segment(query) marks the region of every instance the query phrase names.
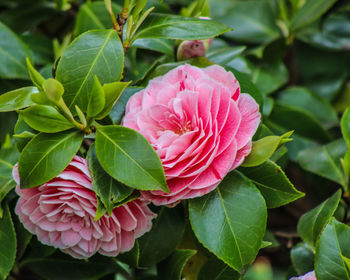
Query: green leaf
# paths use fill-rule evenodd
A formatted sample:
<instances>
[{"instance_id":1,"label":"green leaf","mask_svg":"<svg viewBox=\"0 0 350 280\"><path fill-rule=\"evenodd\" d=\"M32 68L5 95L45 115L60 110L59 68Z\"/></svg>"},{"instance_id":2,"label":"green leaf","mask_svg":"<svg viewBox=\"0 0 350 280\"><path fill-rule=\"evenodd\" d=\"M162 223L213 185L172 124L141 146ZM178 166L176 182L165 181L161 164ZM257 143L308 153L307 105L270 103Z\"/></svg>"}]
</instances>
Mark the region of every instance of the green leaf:
<instances>
[{"instance_id":1,"label":"green leaf","mask_svg":"<svg viewBox=\"0 0 350 280\"><path fill-rule=\"evenodd\" d=\"M313 248L314 248L317 241L322 231L330 219L333 215L337 208L341 197L341 190L339 190L329 198L315 208L304 214L299 220L297 229L299 234L303 241Z\"/></svg>"},{"instance_id":2,"label":"green leaf","mask_svg":"<svg viewBox=\"0 0 350 280\"><path fill-rule=\"evenodd\" d=\"M345 143L343 139L338 139L338 140L331 142L327 145L315 147L301 151L298 156L298 161L301 167L306 170L333 181L338 183L344 186L346 185L341 163L340 158L342 158L346 152L347 148Z\"/></svg>"},{"instance_id":3,"label":"green leaf","mask_svg":"<svg viewBox=\"0 0 350 280\"><path fill-rule=\"evenodd\" d=\"M27 46L23 43L21 39L5 25L0 21L0 74L0 78L7 79L28 79L29 77L27 71L25 57L31 57L30 51Z\"/></svg>"},{"instance_id":4,"label":"green leaf","mask_svg":"<svg viewBox=\"0 0 350 280\"><path fill-rule=\"evenodd\" d=\"M224 25L215 21L195 18L185 17L175 15L165 14L158 14L154 13L149 15L138 30L133 38L133 40L137 39L152 38L179 39L180 40L189 40L206 39L215 37L224 33L231 30Z\"/></svg>"},{"instance_id":5,"label":"green leaf","mask_svg":"<svg viewBox=\"0 0 350 280\"><path fill-rule=\"evenodd\" d=\"M44 91L46 95L49 100L55 103L58 103L62 96L64 92L64 89L61 83L58 81L52 78L48 78L50 79L45 80L42 85Z\"/></svg>"},{"instance_id":6,"label":"green leaf","mask_svg":"<svg viewBox=\"0 0 350 280\"><path fill-rule=\"evenodd\" d=\"M240 274L229 266L215 257L216 256L211 256L208 260L202 267L200 271L198 276L198 280L206 280L210 279L221 280L239 280L240 278Z\"/></svg>"},{"instance_id":7,"label":"green leaf","mask_svg":"<svg viewBox=\"0 0 350 280\"><path fill-rule=\"evenodd\" d=\"M135 244L133 248L129 251L118 255L117 259L124 263L125 263L132 267L138 267L140 250L139 249L139 245L138 240L135 240Z\"/></svg>"},{"instance_id":8,"label":"green leaf","mask_svg":"<svg viewBox=\"0 0 350 280\"><path fill-rule=\"evenodd\" d=\"M31 33L27 32L23 34L22 33L21 38L26 44L30 49L33 58L34 64L41 65L45 65L53 62L54 61L52 45L52 41L51 38L42 35L38 33Z\"/></svg>"},{"instance_id":9,"label":"green leaf","mask_svg":"<svg viewBox=\"0 0 350 280\"><path fill-rule=\"evenodd\" d=\"M121 201L128 197L133 191L133 189L125 186L114 179L104 171L97 159L96 152L94 146L91 146L88 153L88 161L89 169L91 173L92 177L92 187L96 194L101 200L108 213L111 214L115 204L116 203Z\"/></svg>"},{"instance_id":10,"label":"green leaf","mask_svg":"<svg viewBox=\"0 0 350 280\"><path fill-rule=\"evenodd\" d=\"M239 272L246 265L251 263L255 258L259 250L265 231L267 214L265 202L263 198L252 182L237 171L233 171L227 175L221 183L215 190L204 196L190 200L189 207L189 211L192 228L199 241L219 258Z\"/></svg>"},{"instance_id":11,"label":"green leaf","mask_svg":"<svg viewBox=\"0 0 350 280\"><path fill-rule=\"evenodd\" d=\"M34 85L38 87L38 89L42 91L42 85L45 80L42 76L34 67L31 62L29 58L26 58L26 63L29 75L31 79L34 84Z\"/></svg>"},{"instance_id":12,"label":"green leaf","mask_svg":"<svg viewBox=\"0 0 350 280\"><path fill-rule=\"evenodd\" d=\"M300 87L292 87L283 91L279 94L278 99L279 103L282 104L304 109L309 112L317 119L322 123L328 125L333 125L338 123L338 119L336 111L332 107L330 103L321 97L306 88ZM312 106L309 105L312 104Z\"/></svg>"},{"instance_id":13,"label":"green leaf","mask_svg":"<svg viewBox=\"0 0 350 280\"><path fill-rule=\"evenodd\" d=\"M246 48L246 46L239 46L235 47L223 47L216 49L212 50L210 49L206 55L209 60L217 64L224 65L230 62L235 58L239 56Z\"/></svg>"},{"instance_id":14,"label":"green leaf","mask_svg":"<svg viewBox=\"0 0 350 280\"><path fill-rule=\"evenodd\" d=\"M169 191L166 183L163 166L156 152L146 139L139 133L131 129L121 126L115 125L113 126L105 126L97 128L95 145L98 159L104 169L114 178L120 182L130 187L142 190L158 190Z\"/></svg>"},{"instance_id":15,"label":"green leaf","mask_svg":"<svg viewBox=\"0 0 350 280\"><path fill-rule=\"evenodd\" d=\"M270 158L277 149L279 145L286 142L291 140L289 138L293 132L294 131L292 131L280 136L268 136L258 140L252 142L252 148L250 153L246 158L241 166L244 167L252 167L257 166L263 163Z\"/></svg>"},{"instance_id":16,"label":"green leaf","mask_svg":"<svg viewBox=\"0 0 350 280\"><path fill-rule=\"evenodd\" d=\"M72 128L73 124L70 122L53 107L44 105L36 105L20 111L19 112L20 115L29 126L38 131L49 133L54 133L66 130Z\"/></svg>"},{"instance_id":17,"label":"green leaf","mask_svg":"<svg viewBox=\"0 0 350 280\"><path fill-rule=\"evenodd\" d=\"M291 202L304 196L303 193L298 191L289 180L281 168L275 163L268 159L265 163L256 167L248 168L241 168L242 172L256 185L261 192L265 199L268 208L273 208L282 206Z\"/></svg>"},{"instance_id":18,"label":"green leaf","mask_svg":"<svg viewBox=\"0 0 350 280\"><path fill-rule=\"evenodd\" d=\"M4 214L2 218L0 218L0 279L6 279L13 266L15 261L16 251L16 236L9 208L7 204L5 204L4 209Z\"/></svg>"},{"instance_id":19,"label":"green leaf","mask_svg":"<svg viewBox=\"0 0 350 280\"><path fill-rule=\"evenodd\" d=\"M79 35L84 32L94 29L105 29L112 28L112 23L108 12L103 1L97 1L95 2L88 2L82 5L81 6L77 15L74 32L75 36ZM116 16L122 10L120 6L112 2L112 8Z\"/></svg>"},{"instance_id":20,"label":"green leaf","mask_svg":"<svg viewBox=\"0 0 350 280\"><path fill-rule=\"evenodd\" d=\"M318 280L331 280L350 279L349 272L345 263L342 256L349 258L350 256L350 228L346 225L339 222L332 218L322 233L319 241L317 244L315 258L315 270L316 276Z\"/></svg>"},{"instance_id":21,"label":"green leaf","mask_svg":"<svg viewBox=\"0 0 350 280\"><path fill-rule=\"evenodd\" d=\"M31 98L32 94L38 93L39 92L37 88L35 87L23 87L25 88L20 88L0 95L0 112L3 112L12 111L24 108L35 104L32 100Z\"/></svg>"},{"instance_id":22,"label":"green leaf","mask_svg":"<svg viewBox=\"0 0 350 280\"><path fill-rule=\"evenodd\" d=\"M294 30L298 29L306 25L311 23L316 20L324 14L328 9L332 7L337 0L309 0L305 2L305 3L295 14L292 19L291 24L291 29Z\"/></svg>"},{"instance_id":23,"label":"green leaf","mask_svg":"<svg viewBox=\"0 0 350 280\"><path fill-rule=\"evenodd\" d=\"M174 45L172 40L157 38L151 38L149 39L137 39L132 45L133 47L137 47L142 49L146 49L155 51L170 55L174 55Z\"/></svg>"},{"instance_id":24,"label":"green leaf","mask_svg":"<svg viewBox=\"0 0 350 280\"><path fill-rule=\"evenodd\" d=\"M94 78L94 83L91 91L89 94L87 109L87 118L89 118L97 116L104 109L105 105L105 94L103 89L96 75Z\"/></svg>"},{"instance_id":25,"label":"green leaf","mask_svg":"<svg viewBox=\"0 0 350 280\"><path fill-rule=\"evenodd\" d=\"M224 35L239 42L256 43L266 43L278 38L281 34L276 22L274 13L271 7L267 1L262 1L259 0L255 1L226 1L227 6L222 5L217 11L212 11L212 17L230 27L234 28L234 32L230 32ZM216 5L218 6L222 3Z\"/></svg>"},{"instance_id":26,"label":"green leaf","mask_svg":"<svg viewBox=\"0 0 350 280\"><path fill-rule=\"evenodd\" d=\"M345 176L348 178L350 177L350 108L347 108L343 114L342 118L341 119L341 130L345 141L347 146L347 150L344 157L343 162L343 168Z\"/></svg>"},{"instance_id":27,"label":"green leaf","mask_svg":"<svg viewBox=\"0 0 350 280\"><path fill-rule=\"evenodd\" d=\"M54 134L39 133L26 145L21 154L19 160L19 172L21 184L21 188L29 188L37 186L47 182L52 179L64 170L71 161L80 147L84 136L80 131L67 131Z\"/></svg>"},{"instance_id":28,"label":"green leaf","mask_svg":"<svg viewBox=\"0 0 350 280\"><path fill-rule=\"evenodd\" d=\"M76 38L67 49L61 58L56 71L56 79L62 83L65 90L64 99L70 109L74 108L74 105L78 105L81 110L85 112L89 103L88 96L92 89L94 82L94 75L98 77L101 84L109 83L120 80L123 71L124 63L124 50L121 42L115 30L93 30L85 33Z\"/></svg>"},{"instance_id":29,"label":"green leaf","mask_svg":"<svg viewBox=\"0 0 350 280\"><path fill-rule=\"evenodd\" d=\"M148 267L159 262L163 260L171 254L172 254L175 249L179 243L183 235L185 226L184 214L181 207L179 206L175 208L169 208L165 207L161 208L157 218L153 223L152 229L147 233L138 239L140 251L139 262L139 267Z\"/></svg>"},{"instance_id":30,"label":"green leaf","mask_svg":"<svg viewBox=\"0 0 350 280\"><path fill-rule=\"evenodd\" d=\"M160 279L175 280L181 280L182 278L182 271L184 267L188 261L192 256L196 254L196 250L182 249L181 250L177 249L167 258L158 264L157 268L158 270L158 275Z\"/></svg>"},{"instance_id":31,"label":"green leaf","mask_svg":"<svg viewBox=\"0 0 350 280\"><path fill-rule=\"evenodd\" d=\"M115 83L104 84L103 87L104 94L105 100L105 104L103 110L98 114L97 119L101 119L107 116L110 112L116 103L123 92L128 86L131 82L113 82Z\"/></svg>"},{"instance_id":32,"label":"green leaf","mask_svg":"<svg viewBox=\"0 0 350 280\"><path fill-rule=\"evenodd\" d=\"M291 249L291 260L294 268L298 275L302 275L314 269L314 254L312 249L305 243L299 243Z\"/></svg>"}]
</instances>

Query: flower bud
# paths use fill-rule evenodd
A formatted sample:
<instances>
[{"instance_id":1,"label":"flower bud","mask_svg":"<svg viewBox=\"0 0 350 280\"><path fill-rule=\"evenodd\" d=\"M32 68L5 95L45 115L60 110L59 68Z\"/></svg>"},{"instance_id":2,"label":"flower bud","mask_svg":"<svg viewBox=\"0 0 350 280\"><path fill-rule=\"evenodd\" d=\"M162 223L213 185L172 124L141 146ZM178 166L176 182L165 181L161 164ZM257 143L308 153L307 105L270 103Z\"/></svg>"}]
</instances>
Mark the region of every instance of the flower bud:
<instances>
[{"instance_id":1,"label":"flower bud","mask_svg":"<svg viewBox=\"0 0 350 280\"><path fill-rule=\"evenodd\" d=\"M177 60L181 61L182 60L186 60L194 57L205 56L205 55L211 44L213 39L211 38L212 39L201 40L187 41L183 41L178 48L177 55Z\"/></svg>"}]
</instances>

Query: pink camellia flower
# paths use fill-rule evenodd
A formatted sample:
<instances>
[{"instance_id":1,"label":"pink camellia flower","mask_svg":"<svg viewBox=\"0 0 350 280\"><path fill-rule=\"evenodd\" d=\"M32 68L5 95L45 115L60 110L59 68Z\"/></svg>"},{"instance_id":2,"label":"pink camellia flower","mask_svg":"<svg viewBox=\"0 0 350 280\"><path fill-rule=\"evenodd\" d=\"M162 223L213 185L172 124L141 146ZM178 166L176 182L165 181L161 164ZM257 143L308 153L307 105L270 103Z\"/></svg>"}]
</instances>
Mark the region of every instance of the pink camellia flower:
<instances>
[{"instance_id":1,"label":"pink camellia flower","mask_svg":"<svg viewBox=\"0 0 350 280\"><path fill-rule=\"evenodd\" d=\"M58 248L76 258L88 258L97 252L107 256L116 256L120 252L124 252L133 248L135 239L149 231L152 225L152 220L156 215L150 211L145 202L140 200L135 200L114 209L111 216L105 215L97 221L94 220L97 204L97 200L91 184L92 179L85 159L75 156L66 169L54 179L40 186L28 189L20 189L18 166L14 166L13 177L18 184L16 190L20 197L16 207L16 212L27 230L33 234L37 235L38 240L45 244Z\"/></svg>"},{"instance_id":2,"label":"pink camellia flower","mask_svg":"<svg viewBox=\"0 0 350 280\"><path fill-rule=\"evenodd\" d=\"M154 204L173 206L181 200L204 195L214 189L221 181L227 173L240 165L251 150L251 140L260 122L259 106L249 94L240 94L240 87L232 72L226 72L222 67L215 65L202 69L188 65L183 65L172 70L163 76L151 80L148 86L130 98L122 124L143 134L155 149L161 159L170 191L168 194L161 191L152 191L142 192L144 198L151 200Z\"/></svg>"},{"instance_id":3,"label":"pink camellia flower","mask_svg":"<svg viewBox=\"0 0 350 280\"><path fill-rule=\"evenodd\" d=\"M315 274L315 272L313 271L310 272L302 276L297 277L293 277L289 280L317 280Z\"/></svg>"}]
</instances>

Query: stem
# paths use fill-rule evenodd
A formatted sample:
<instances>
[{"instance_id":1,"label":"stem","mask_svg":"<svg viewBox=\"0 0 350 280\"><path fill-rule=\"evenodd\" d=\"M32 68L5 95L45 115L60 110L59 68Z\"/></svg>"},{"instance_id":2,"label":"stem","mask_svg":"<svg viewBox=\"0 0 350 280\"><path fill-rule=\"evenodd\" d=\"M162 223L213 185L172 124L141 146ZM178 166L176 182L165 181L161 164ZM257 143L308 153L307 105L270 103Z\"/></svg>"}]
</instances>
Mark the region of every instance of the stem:
<instances>
[{"instance_id":1,"label":"stem","mask_svg":"<svg viewBox=\"0 0 350 280\"><path fill-rule=\"evenodd\" d=\"M68 120L76 127L80 130L84 131L85 127L81 124L75 120L71 112L67 106L62 98L61 98L57 104L57 105L61 112L65 117Z\"/></svg>"}]
</instances>

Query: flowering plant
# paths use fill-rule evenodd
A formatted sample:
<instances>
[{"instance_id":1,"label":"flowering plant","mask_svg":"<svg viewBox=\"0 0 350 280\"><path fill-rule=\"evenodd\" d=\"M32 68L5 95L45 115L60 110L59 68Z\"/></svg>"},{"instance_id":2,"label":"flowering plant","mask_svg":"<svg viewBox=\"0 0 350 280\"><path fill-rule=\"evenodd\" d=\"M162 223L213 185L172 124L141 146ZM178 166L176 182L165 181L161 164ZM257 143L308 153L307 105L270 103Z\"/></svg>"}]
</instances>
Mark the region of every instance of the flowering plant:
<instances>
[{"instance_id":1,"label":"flowering plant","mask_svg":"<svg viewBox=\"0 0 350 280\"><path fill-rule=\"evenodd\" d=\"M113 1L48 0L29 5L20 0L4 0L0 5L0 203L0 279L184 279L188 280L239 279L285 279L350 279L349 223L350 119L346 62L349 58L346 26L350 23L348 6L340 1L310 0L306 1L232 0L159 1L135 0Z\"/></svg>"}]
</instances>

